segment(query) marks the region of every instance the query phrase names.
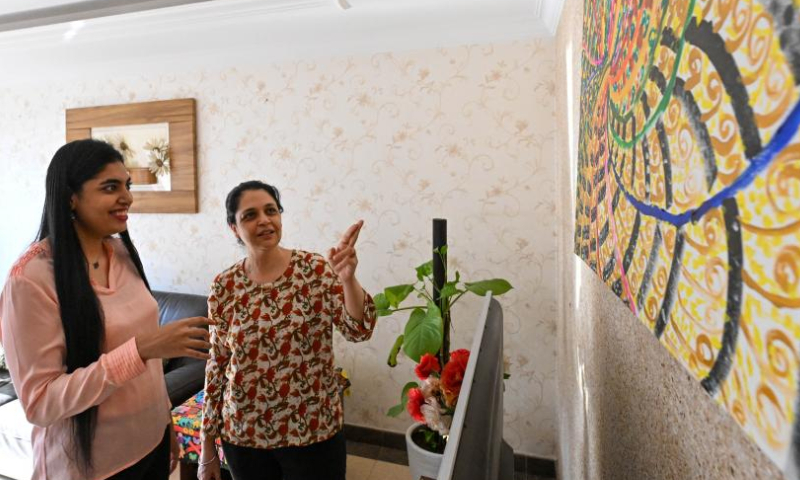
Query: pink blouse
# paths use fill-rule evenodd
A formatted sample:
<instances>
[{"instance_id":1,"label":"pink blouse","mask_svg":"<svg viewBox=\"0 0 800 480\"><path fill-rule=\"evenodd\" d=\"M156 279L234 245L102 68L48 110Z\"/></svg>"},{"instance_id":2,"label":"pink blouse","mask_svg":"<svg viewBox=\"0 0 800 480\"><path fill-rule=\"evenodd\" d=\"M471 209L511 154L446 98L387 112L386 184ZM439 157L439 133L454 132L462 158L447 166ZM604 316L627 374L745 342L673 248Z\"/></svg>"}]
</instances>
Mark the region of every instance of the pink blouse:
<instances>
[{"instance_id":1,"label":"pink blouse","mask_svg":"<svg viewBox=\"0 0 800 480\"><path fill-rule=\"evenodd\" d=\"M72 443L71 417L95 405L99 405L97 426L93 443L94 479L104 479L139 461L159 444L170 421L169 404L161 361L155 358L144 363L138 353L134 336L157 330L159 317L157 303L141 280L122 242L114 238L104 243L109 261L109 288L93 285L104 315L105 341L100 358L88 366L67 374L65 338L60 316L49 244L45 241L34 244L14 265L0 297L0 341L5 349L9 370L27 419L33 424L34 480L85 480L69 456Z\"/></svg>"}]
</instances>

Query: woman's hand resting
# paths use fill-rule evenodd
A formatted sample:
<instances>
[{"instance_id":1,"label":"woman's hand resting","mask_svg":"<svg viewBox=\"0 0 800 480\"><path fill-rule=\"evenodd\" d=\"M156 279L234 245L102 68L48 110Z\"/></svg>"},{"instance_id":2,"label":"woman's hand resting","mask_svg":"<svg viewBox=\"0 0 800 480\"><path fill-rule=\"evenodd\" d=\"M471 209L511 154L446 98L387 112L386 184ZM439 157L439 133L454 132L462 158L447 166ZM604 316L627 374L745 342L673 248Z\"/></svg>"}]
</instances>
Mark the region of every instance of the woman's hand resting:
<instances>
[{"instance_id":1,"label":"woman's hand resting","mask_svg":"<svg viewBox=\"0 0 800 480\"><path fill-rule=\"evenodd\" d=\"M205 328L213 323L208 318L202 317L192 317L175 321L160 327L156 332L137 336L136 342L140 357L145 361L154 358L172 358L186 356L205 360L209 358L207 351L211 346L209 342L209 331Z\"/></svg>"}]
</instances>

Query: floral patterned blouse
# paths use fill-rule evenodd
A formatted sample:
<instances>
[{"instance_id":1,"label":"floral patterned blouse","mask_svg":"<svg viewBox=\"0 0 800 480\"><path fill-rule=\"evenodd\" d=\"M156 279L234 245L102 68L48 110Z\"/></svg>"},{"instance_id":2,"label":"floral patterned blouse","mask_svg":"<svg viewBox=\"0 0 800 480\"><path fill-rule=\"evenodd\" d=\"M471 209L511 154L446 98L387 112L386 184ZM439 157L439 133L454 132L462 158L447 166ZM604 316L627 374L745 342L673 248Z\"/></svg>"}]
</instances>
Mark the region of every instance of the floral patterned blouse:
<instances>
[{"instance_id":1,"label":"floral patterned blouse","mask_svg":"<svg viewBox=\"0 0 800 480\"><path fill-rule=\"evenodd\" d=\"M211 357L206 366L205 399L202 434L215 436L235 445L257 448L272 448L307 445L328 439L343 427L343 414L338 381L335 371L332 338L334 325L350 342L370 339L375 324L376 314L373 298L366 294L362 320L355 320L345 309L343 287L325 258L318 254L293 249L288 269L275 282L259 284L252 281L245 275L243 259L215 277L209 297L209 315L215 323L211 328Z\"/></svg>"}]
</instances>

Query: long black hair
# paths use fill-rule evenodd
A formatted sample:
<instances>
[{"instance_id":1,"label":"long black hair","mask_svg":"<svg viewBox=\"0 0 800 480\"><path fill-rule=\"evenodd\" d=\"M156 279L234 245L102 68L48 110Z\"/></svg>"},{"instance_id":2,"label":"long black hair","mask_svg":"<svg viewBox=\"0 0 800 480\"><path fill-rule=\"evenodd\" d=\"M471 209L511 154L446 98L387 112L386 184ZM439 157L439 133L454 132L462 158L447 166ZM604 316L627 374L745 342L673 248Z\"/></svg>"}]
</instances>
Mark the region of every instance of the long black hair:
<instances>
[{"instance_id":1,"label":"long black hair","mask_svg":"<svg viewBox=\"0 0 800 480\"><path fill-rule=\"evenodd\" d=\"M97 361L101 353L105 336L102 308L90 282L87 263L73 223L74 217L70 203L72 195L80 193L85 182L93 178L110 163L123 161L121 154L110 145L104 142L89 139L70 142L58 149L48 167L46 178L46 196L37 241L48 240L52 252L55 284L66 343L66 364L68 374ZM95 406L72 417L73 441L71 452L74 460L87 476L94 466L91 447L97 420L97 407ZM146 286L150 289L139 255L126 230L119 234L138 272Z\"/></svg>"}]
</instances>

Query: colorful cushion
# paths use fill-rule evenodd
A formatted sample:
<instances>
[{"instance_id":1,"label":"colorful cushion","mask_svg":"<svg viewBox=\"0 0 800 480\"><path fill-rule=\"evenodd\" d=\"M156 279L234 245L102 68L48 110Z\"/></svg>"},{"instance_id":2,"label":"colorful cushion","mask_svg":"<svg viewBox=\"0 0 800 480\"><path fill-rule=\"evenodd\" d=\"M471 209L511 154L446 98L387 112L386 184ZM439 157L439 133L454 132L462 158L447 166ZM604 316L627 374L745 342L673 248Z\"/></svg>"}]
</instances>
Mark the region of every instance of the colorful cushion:
<instances>
[{"instance_id":1,"label":"colorful cushion","mask_svg":"<svg viewBox=\"0 0 800 480\"><path fill-rule=\"evenodd\" d=\"M172 409L173 425L176 432L180 451L180 460L189 463L197 463L201 452L200 432L202 421L202 414L204 398L204 391L200 391L181 405ZM223 467L227 467L219 438L217 438L216 443L219 456L222 461Z\"/></svg>"}]
</instances>

